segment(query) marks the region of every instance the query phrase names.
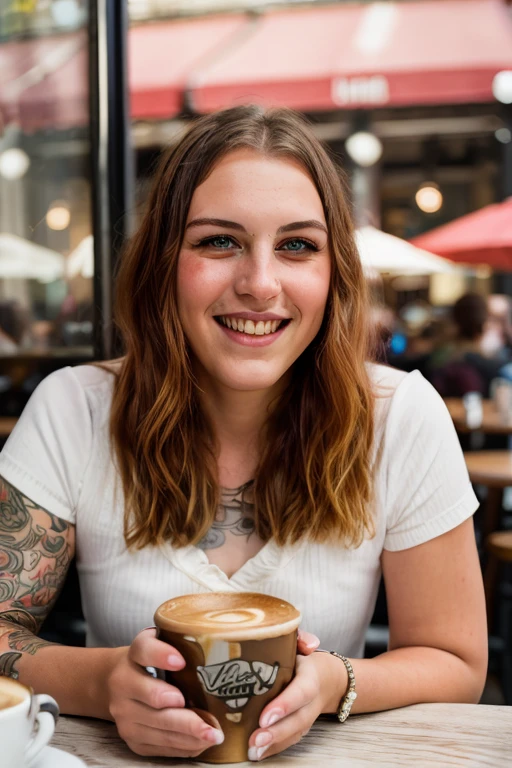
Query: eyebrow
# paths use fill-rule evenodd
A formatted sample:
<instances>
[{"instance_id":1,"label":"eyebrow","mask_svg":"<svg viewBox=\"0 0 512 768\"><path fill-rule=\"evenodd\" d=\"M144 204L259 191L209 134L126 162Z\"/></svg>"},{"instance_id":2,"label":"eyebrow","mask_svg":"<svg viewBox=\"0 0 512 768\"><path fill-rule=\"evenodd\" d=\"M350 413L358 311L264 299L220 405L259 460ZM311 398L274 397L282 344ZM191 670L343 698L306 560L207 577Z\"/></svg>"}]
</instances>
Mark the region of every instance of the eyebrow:
<instances>
[{"instance_id":1,"label":"eyebrow","mask_svg":"<svg viewBox=\"0 0 512 768\"><path fill-rule=\"evenodd\" d=\"M239 223L227 220L214 218L199 218L193 220L187 224L186 229L207 225L219 226L225 228L233 229L237 231L246 232L246 229ZM328 229L319 221L313 219L295 222L278 227L277 234L309 228L314 228L322 231L328 235Z\"/></svg>"}]
</instances>

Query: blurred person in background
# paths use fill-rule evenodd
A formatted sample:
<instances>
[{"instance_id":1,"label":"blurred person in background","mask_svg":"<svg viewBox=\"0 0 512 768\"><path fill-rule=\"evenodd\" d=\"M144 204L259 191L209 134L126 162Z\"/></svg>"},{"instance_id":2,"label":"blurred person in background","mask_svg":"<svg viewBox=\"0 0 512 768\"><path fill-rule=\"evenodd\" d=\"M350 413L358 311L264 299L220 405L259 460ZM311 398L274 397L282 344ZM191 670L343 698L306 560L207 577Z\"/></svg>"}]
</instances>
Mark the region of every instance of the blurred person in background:
<instances>
[{"instance_id":1,"label":"blurred person in background","mask_svg":"<svg viewBox=\"0 0 512 768\"><path fill-rule=\"evenodd\" d=\"M483 396L488 397L492 380L503 374L502 368L510 358L504 356L504 347L498 349L496 345L485 344L489 316L487 300L482 295L475 293L467 293L458 299L452 308L453 337L442 344L431 354L427 367L428 376L435 387L443 397L461 397L468 392L473 391L480 392Z\"/></svg>"},{"instance_id":2,"label":"blurred person in background","mask_svg":"<svg viewBox=\"0 0 512 768\"><path fill-rule=\"evenodd\" d=\"M482 349L487 356L492 356L503 359L504 362L509 362L512 355L512 303L509 296L501 294L491 294L487 300L488 317L482 340Z\"/></svg>"},{"instance_id":3,"label":"blurred person in background","mask_svg":"<svg viewBox=\"0 0 512 768\"><path fill-rule=\"evenodd\" d=\"M7 355L16 353L20 347L24 344L27 328L27 315L17 300L5 300L0 302L0 354Z\"/></svg>"}]
</instances>

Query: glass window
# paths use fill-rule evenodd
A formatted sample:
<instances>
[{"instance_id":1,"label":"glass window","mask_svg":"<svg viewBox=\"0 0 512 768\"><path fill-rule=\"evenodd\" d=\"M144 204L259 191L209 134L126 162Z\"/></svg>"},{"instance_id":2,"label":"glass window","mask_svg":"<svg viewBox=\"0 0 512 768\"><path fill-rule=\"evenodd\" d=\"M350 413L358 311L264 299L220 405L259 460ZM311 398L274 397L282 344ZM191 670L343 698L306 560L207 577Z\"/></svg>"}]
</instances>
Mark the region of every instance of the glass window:
<instances>
[{"instance_id":1,"label":"glass window","mask_svg":"<svg viewBox=\"0 0 512 768\"><path fill-rule=\"evenodd\" d=\"M88 2L84 0L2 0L0 12L0 355L4 358L89 358L93 351L93 253L90 175L91 153L89 129Z\"/></svg>"}]
</instances>

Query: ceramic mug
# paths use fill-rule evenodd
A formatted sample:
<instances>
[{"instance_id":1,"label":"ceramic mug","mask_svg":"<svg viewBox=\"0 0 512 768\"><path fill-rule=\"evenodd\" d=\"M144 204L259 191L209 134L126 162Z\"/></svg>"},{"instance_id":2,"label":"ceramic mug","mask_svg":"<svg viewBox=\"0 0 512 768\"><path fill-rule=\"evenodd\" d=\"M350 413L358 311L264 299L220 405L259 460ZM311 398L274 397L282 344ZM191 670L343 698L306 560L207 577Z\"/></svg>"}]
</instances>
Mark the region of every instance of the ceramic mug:
<instances>
[{"instance_id":1,"label":"ceramic mug","mask_svg":"<svg viewBox=\"0 0 512 768\"><path fill-rule=\"evenodd\" d=\"M41 751L48 743L53 735L58 714L58 705L52 697L44 694L34 695L30 688L9 677L0 676L0 761L2 768L31 768Z\"/></svg>"}]
</instances>

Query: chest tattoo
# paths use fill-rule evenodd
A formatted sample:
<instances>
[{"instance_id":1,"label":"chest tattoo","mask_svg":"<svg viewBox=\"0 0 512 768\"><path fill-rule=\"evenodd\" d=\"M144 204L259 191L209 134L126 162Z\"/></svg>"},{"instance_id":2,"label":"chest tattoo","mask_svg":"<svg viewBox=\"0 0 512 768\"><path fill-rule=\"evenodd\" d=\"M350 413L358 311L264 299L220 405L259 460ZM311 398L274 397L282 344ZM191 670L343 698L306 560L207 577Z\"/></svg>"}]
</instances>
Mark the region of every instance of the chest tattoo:
<instances>
[{"instance_id":1,"label":"chest tattoo","mask_svg":"<svg viewBox=\"0 0 512 768\"><path fill-rule=\"evenodd\" d=\"M255 530L254 515L254 504L247 499L248 492L254 482L252 480L235 489L222 489L221 500L213 525L197 546L202 550L218 548L225 544L227 535L244 536L248 540Z\"/></svg>"}]
</instances>

